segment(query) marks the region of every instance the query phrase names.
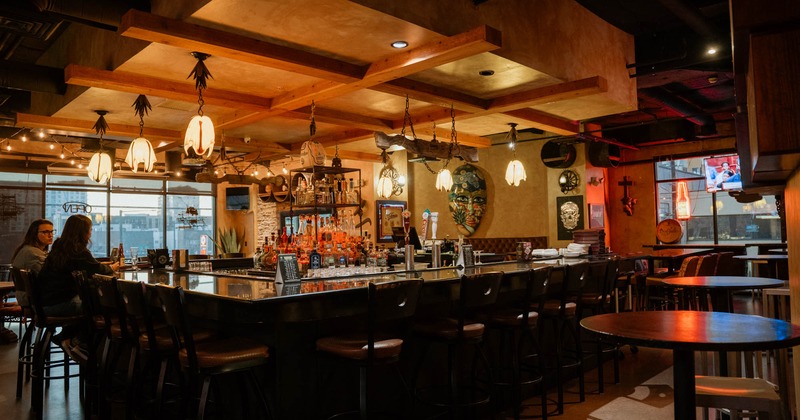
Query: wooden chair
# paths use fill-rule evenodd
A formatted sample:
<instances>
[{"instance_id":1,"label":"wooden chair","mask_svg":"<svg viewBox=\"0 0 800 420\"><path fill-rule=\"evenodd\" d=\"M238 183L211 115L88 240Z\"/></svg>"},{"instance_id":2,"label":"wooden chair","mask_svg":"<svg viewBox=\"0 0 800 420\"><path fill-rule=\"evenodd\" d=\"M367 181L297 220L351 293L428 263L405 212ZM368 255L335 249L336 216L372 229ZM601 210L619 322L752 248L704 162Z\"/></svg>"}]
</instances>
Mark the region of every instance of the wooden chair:
<instances>
[{"instance_id":1,"label":"wooden chair","mask_svg":"<svg viewBox=\"0 0 800 420\"><path fill-rule=\"evenodd\" d=\"M321 338L316 341L317 351L339 361L343 361L358 368L360 381L359 394L359 418L364 419L370 418L370 407L368 399L368 393L370 389L369 376L371 370L378 366L393 365L405 389L409 403L411 398L408 388L397 366L401 356L401 350L409 328L409 321L414 315L422 286L423 280L401 280L382 283L369 283L367 290L367 303L366 326L364 330L342 335ZM330 417L335 417L346 413L340 413ZM401 412L399 407L396 411Z\"/></svg>"},{"instance_id":2,"label":"wooden chair","mask_svg":"<svg viewBox=\"0 0 800 420\"><path fill-rule=\"evenodd\" d=\"M612 312L611 297L617 278L619 263L618 259L609 261L589 263L589 272L591 280L587 282L581 295L582 312L579 318L579 322L587 311L594 315ZM594 354L597 360L598 384L598 393L604 393L604 371L603 354L611 353L613 362L614 374L614 383L619 383L619 345L615 343L608 343L597 337L592 342L594 346ZM592 287L587 286L591 281Z\"/></svg>"},{"instance_id":3,"label":"wooden chair","mask_svg":"<svg viewBox=\"0 0 800 420\"><path fill-rule=\"evenodd\" d=\"M200 388L199 403L195 414L190 415L201 420L205 417L212 382L217 376L243 372L251 384L265 416L272 418L266 397L254 370L265 367L268 361L269 351L267 346L246 338L236 337L211 339L195 343L192 327L186 310L184 292L180 286L174 287L158 284L155 287L157 297L161 305L166 323L172 330L173 345L180 349L178 354L181 366L186 375L187 385L184 391L187 403L195 388Z\"/></svg>"}]
</instances>

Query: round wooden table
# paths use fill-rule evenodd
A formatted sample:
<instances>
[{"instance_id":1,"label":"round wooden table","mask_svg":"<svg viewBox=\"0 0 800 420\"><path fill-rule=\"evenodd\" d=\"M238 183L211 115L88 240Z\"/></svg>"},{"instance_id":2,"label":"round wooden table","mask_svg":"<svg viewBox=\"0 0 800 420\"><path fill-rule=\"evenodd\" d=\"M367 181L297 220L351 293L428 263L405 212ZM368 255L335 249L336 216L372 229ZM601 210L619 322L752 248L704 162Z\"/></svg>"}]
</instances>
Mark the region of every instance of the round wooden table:
<instances>
[{"instance_id":1,"label":"round wooden table","mask_svg":"<svg viewBox=\"0 0 800 420\"><path fill-rule=\"evenodd\" d=\"M728 351L769 350L790 347L800 344L800 328L784 321L759 316L718 312L678 311L642 311L604 314L585 318L580 323L583 328L598 335L609 337L609 341L646 347L673 349L674 419L695 419L695 382L694 351Z\"/></svg>"},{"instance_id":2,"label":"round wooden table","mask_svg":"<svg viewBox=\"0 0 800 420\"><path fill-rule=\"evenodd\" d=\"M757 265L762 264L766 265L768 269L768 273L761 273L771 276L788 279L788 255L784 254L761 254L759 255L736 255L732 258L739 260L747 261L750 265L752 274L758 274L759 272Z\"/></svg>"},{"instance_id":3,"label":"round wooden table","mask_svg":"<svg viewBox=\"0 0 800 420\"><path fill-rule=\"evenodd\" d=\"M668 277L663 279L664 285L675 287L705 289L709 290L712 298L713 310L720 312L732 312L730 293L735 290L754 289L775 288L782 287L786 284L783 280L759 277L727 276L694 276L692 277Z\"/></svg>"}]
</instances>

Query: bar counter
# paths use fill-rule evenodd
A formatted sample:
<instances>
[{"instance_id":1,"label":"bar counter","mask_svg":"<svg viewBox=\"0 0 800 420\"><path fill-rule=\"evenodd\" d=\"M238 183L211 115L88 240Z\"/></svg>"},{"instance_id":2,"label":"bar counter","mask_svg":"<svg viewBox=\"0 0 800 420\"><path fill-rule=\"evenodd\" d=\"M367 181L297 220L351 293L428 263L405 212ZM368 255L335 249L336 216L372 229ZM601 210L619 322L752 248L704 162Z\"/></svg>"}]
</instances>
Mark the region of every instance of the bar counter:
<instances>
[{"instance_id":1,"label":"bar counter","mask_svg":"<svg viewBox=\"0 0 800 420\"><path fill-rule=\"evenodd\" d=\"M526 262L507 262L482 264L462 270L451 267L408 272L392 272L335 278L303 279L299 293L291 295L280 295L271 278L221 273L174 272L165 270L144 270L123 272L120 278L155 284L179 285L186 290L186 305L194 324L213 328L227 333L251 337L270 346L270 357L274 363L264 381L277 418L314 418L316 405L307 403L311 397L334 394L334 404L342 400L340 393L357 388L357 383L318 388L319 363L316 359L315 340L321 337L346 331L364 322L363 315L367 313L367 282L381 282L409 278L420 278L424 280L421 299L417 310L417 316L442 315L449 311L452 303L458 300L458 281L463 274L503 271L505 274L498 301L512 300L525 292L525 284L521 275L532 268L549 267L562 267L587 260L561 258ZM416 351L412 344L403 351L412 361Z\"/></svg>"}]
</instances>

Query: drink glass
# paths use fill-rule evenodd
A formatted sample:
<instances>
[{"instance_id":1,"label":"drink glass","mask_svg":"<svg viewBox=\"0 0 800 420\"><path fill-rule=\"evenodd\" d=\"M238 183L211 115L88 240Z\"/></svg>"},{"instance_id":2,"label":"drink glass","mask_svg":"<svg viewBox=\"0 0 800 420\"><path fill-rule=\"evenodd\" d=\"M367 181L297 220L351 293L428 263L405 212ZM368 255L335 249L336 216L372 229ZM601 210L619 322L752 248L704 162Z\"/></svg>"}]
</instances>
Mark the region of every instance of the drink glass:
<instances>
[{"instance_id":1,"label":"drink glass","mask_svg":"<svg viewBox=\"0 0 800 420\"><path fill-rule=\"evenodd\" d=\"M131 264L133 267L133 271L138 271L138 251L139 251L138 247L130 247L130 252Z\"/></svg>"}]
</instances>

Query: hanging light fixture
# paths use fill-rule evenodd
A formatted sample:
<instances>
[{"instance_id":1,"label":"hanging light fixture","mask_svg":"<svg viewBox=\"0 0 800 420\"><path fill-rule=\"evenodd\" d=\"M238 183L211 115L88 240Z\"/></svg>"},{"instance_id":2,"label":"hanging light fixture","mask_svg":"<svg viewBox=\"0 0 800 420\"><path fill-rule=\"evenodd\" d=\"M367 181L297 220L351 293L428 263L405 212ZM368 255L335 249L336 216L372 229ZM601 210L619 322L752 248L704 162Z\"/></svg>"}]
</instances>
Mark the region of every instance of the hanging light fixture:
<instances>
[{"instance_id":1,"label":"hanging light fixture","mask_svg":"<svg viewBox=\"0 0 800 420\"><path fill-rule=\"evenodd\" d=\"M188 157L197 157L209 159L213 151L215 138L213 121L203 114L203 110L204 102L202 94L203 89L207 89L207 78L213 78L203 61L209 57L209 55L201 52L193 52L192 55L197 59L197 63L193 69L189 76L194 78L197 91L198 91L198 114L191 119L187 128L184 141L184 150Z\"/></svg>"},{"instance_id":2,"label":"hanging light fixture","mask_svg":"<svg viewBox=\"0 0 800 420\"><path fill-rule=\"evenodd\" d=\"M509 140L509 146L512 150L513 158L508 164L505 176L505 179L509 185L519 186L522 181L526 180L526 172L524 167L520 161L516 159L516 148L517 138L516 123L509 123L511 128L507 136Z\"/></svg>"},{"instance_id":3,"label":"hanging light fixture","mask_svg":"<svg viewBox=\"0 0 800 420\"><path fill-rule=\"evenodd\" d=\"M385 150L383 150L381 155L384 166L379 173L379 178L376 185L377 193L380 198L390 198L390 197L402 194L404 185L405 185L404 177L400 176L398 171L392 164L391 160Z\"/></svg>"},{"instance_id":4,"label":"hanging light fixture","mask_svg":"<svg viewBox=\"0 0 800 420\"><path fill-rule=\"evenodd\" d=\"M87 167L89 178L98 183L105 183L112 178L113 170L112 159L108 154L103 151L103 137L108 128L108 125L104 117L108 111L99 110L95 112L100 116L93 127L99 136L100 150L92 156Z\"/></svg>"},{"instance_id":5,"label":"hanging light fixture","mask_svg":"<svg viewBox=\"0 0 800 420\"><path fill-rule=\"evenodd\" d=\"M316 133L315 112L315 103L312 99L309 130L310 138L301 145L300 162L301 167L318 166L324 166L327 156L323 145L314 139ZM337 167L342 167L340 158L333 166L340 165ZM338 157L338 148L337 150L337 159Z\"/></svg>"},{"instance_id":6,"label":"hanging light fixture","mask_svg":"<svg viewBox=\"0 0 800 420\"><path fill-rule=\"evenodd\" d=\"M139 116L140 120L139 126L140 130L139 137L133 140L129 148L125 161L131 168L135 174L138 169L139 163L143 163L145 172L152 172L156 159L155 153L151 144L143 135L143 129L144 125L143 118L145 114L148 114L151 109L151 105L145 95L139 95L133 105L135 110L135 114Z\"/></svg>"}]
</instances>

